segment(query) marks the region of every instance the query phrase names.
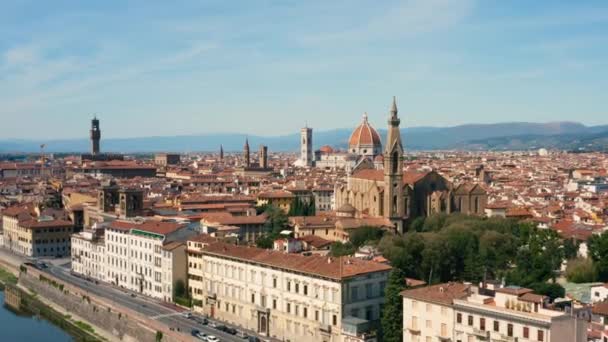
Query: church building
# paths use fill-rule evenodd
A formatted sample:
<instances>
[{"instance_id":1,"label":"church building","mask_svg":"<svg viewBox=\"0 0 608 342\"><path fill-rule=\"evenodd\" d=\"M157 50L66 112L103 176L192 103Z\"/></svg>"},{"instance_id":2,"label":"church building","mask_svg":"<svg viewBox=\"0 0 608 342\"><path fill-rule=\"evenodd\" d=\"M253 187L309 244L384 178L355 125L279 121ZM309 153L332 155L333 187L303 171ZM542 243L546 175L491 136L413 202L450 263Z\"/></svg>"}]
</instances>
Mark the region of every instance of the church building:
<instances>
[{"instance_id":1,"label":"church building","mask_svg":"<svg viewBox=\"0 0 608 342\"><path fill-rule=\"evenodd\" d=\"M405 226L418 217L424 217L437 213L457 213L483 215L487 199L487 192L479 184L461 184L456 186L435 171L425 172L404 172L404 150L399 129L400 123L395 97L393 98L388 121L388 130L383 153L378 155L378 148L382 149L379 134L370 126L366 125L367 119L354 131L349 143L349 152L359 154L363 153L367 158L360 159L356 166L348 173L346 184L336 184L335 195L336 209L346 205L354 207L358 216L389 218L399 232L403 232Z\"/></svg>"}]
</instances>

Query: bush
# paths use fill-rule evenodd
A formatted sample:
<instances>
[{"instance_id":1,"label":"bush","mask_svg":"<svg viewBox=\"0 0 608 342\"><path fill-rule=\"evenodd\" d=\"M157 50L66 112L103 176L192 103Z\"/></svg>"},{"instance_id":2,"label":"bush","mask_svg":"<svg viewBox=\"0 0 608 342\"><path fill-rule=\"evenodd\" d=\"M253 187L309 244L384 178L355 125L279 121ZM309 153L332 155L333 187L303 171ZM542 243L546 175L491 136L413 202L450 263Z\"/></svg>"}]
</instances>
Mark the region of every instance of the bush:
<instances>
[{"instance_id":1,"label":"bush","mask_svg":"<svg viewBox=\"0 0 608 342\"><path fill-rule=\"evenodd\" d=\"M589 283L597 281L597 273L593 261L589 259L578 258L569 261L566 271L566 276L569 281L575 283Z\"/></svg>"}]
</instances>

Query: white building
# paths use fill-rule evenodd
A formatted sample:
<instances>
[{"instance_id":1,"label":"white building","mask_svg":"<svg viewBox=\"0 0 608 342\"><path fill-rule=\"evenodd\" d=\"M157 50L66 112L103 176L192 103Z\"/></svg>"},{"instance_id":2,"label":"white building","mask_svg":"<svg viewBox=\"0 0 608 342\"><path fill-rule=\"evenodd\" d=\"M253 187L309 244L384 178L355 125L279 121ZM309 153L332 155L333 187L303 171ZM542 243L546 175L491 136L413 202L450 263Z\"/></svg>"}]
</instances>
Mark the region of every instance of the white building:
<instances>
[{"instance_id":1,"label":"white building","mask_svg":"<svg viewBox=\"0 0 608 342\"><path fill-rule=\"evenodd\" d=\"M526 342L530 341L547 342L587 342L587 323L573 315L560 311L547 309L547 297L534 294L531 290L518 287L509 287L493 290L481 289L463 284L448 283L401 292L404 298L404 341L448 341L461 342L484 341L515 341Z\"/></svg>"},{"instance_id":2,"label":"white building","mask_svg":"<svg viewBox=\"0 0 608 342\"><path fill-rule=\"evenodd\" d=\"M305 256L213 242L206 235L188 241L189 288L196 302L195 309L211 316L255 331L263 335L274 337L286 341L312 341L316 342L343 341L375 341L375 337L367 333L371 326L378 323L381 315L381 306L384 301L384 289L390 269L387 265L350 258L335 259L318 256Z\"/></svg>"},{"instance_id":3,"label":"white building","mask_svg":"<svg viewBox=\"0 0 608 342\"><path fill-rule=\"evenodd\" d=\"M97 228L99 229L86 230L72 235L71 240L71 256L72 260L71 267L73 272L83 276L101 281L106 281L106 252L104 238L104 228Z\"/></svg>"},{"instance_id":4,"label":"white building","mask_svg":"<svg viewBox=\"0 0 608 342\"><path fill-rule=\"evenodd\" d=\"M601 302L608 298L608 284L604 284L600 285L591 287L590 291L591 293L590 297L593 304L594 303Z\"/></svg>"},{"instance_id":5,"label":"white building","mask_svg":"<svg viewBox=\"0 0 608 342\"><path fill-rule=\"evenodd\" d=\"M168 301L173 300L173 288L177 281L182 280L186 285L187 261L185 249L185 239L198 233L189 229L187 225L174 222L146 221L142 222L134 221L112 221L105 229L103 237L87 231L71 236L75 244L72 248L73 255L72 270L77 273L135 291L151 297Z\"/></svg>"}]
</instances>

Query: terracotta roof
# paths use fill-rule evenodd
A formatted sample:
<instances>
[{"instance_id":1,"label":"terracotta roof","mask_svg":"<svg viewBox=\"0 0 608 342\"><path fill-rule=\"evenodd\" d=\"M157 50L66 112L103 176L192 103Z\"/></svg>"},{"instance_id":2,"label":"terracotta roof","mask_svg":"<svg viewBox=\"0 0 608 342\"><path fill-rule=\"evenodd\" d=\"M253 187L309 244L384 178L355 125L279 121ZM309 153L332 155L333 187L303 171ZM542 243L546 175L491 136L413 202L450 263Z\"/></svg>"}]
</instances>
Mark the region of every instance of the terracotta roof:
<instances>
[{"instance_id":1,"label":"terracotta roof","mask_svg":"<svg viewBox=\"0 0 608 342\"><path fill-rule=\"evenodd\" d=\"M288 191L280 190L276 190L278 191L273 191L265 192L258 194L258 198L272 199L273 198L294 198L295 196L294 194Z\"/></svg>"},{"instance_id":2,"label":"terracotta roof","mask_svg":"<svg viewBox=\"0 0 608 342\"><path fill-rule=\"evenodd\" d=\"M543 303L547 297L545 296L533 293L526 293L518 298L520 299L520 300L528 302L537 303Z\"/></svg>"},{"instance_id":3,"label":"terracotta roof","mask_svg":"<svg viewBox=\"0 0 608 342\"><path fill-rule=\"evenodd\" d=\"M353 132L350 137L349 142L349 148L357 148L362 145L377 146L381 146L381 139L378 133L369 123L366 115L363 116L363 121Z\"/></svg>"},{"instance_id":4,"label":"terracotta roof","mask_svg":"<svg viewBox=\"0 0 608 342\"><path fill-rule=\"evenodd\" d=\"M36 220L29 220L18 223L21 226L27 228L36 229L41 228L45 228L68 227L72 227L73 225L72 221L62 220L50 220L46 221L44 220L40 221Z\"/></svg>"},{"instance_id":5,"label":"terracotta roof","mask_svg":"<svg viewBox=\"0 0 608 342\"><path fill-rule=\"evenodd\" d=\"M152 220L141 223L136 222L124 221L117 220L110 223L110 228L127 231L133 229L144 231L157 234L165 235L173 232L186 226L182 223L172 222L152 221Z\"/></svg>"},{"instance_id":6,"label":"terracotta roof","mask_svg":"<svg viewBox=\"0 0 608 342\"><path fill-rule=\"evenodd\" d=\"M304 242L309 245L315 248L322 248L328 246L333 243L332 242L332 241L324 239L318 236L314 235L306 235L295 239Z\"/></svg>"},{"instance_id":7,"label":"terracotta roof","mask_svg":"<svg viewBox=\"0 0 608 342\"><path fill-rule=\"evenodd\" d=\"M499 288L494 291L496 292L503 293L512 295L521 296L525 294L531 293L534 291L532 290L527 288L515 286L506 286L508 287Z\"/></svg>"},{"instance_id":8,"label":"terracotta roof","mask_svg":"<svg viewBox=\"0 0 608 342\"><path fill-rule=\"evenodd\" d=\"M466 285L462 283L445 283L436 285L405 290L400 293L403 297L417 300L427 302L446 305L452 305L454 299L465 299L469 294L469 289L470 285Z\"/></svg>"},{"instance_id":9,"label":"terracotta roof","mask_svg":"<svg viewBox=\"0 0 608 342\"><path fill-rule=\"evenodd\" d=\"M608 316L608 300L603 300L605 301L599 302L594 304L592 308L592 313L598 315L604 316Z\"/></svg>"},{"instance_id":10,"label":"terracotta roof","mask_svg":"<svg viewBox=\"0 0 608 342\"><path fill-rule=\"evenodd\" d=\"M220 212L218 213L206 213L201 216L203 221L207 223L211 223L225 225L235 225L260 224L264 224L268 218L265 214L254 216L234 216L227 212Z\"/></svg>"},{"instance_id":11,"label":"terracotta roof","mask_svg":"<svg viewBox=\"0 0 608 342\"><path fill-rule=\"evenodd\" d=\"M248 262L252 262L273 267L339 280L369 273L390 271L391 267L387 265L348 257L332 258L314 255L306 256L295 254L287 254L275 251L268 250L250 247L238 246L219 242L211 244L204 248L203 254L227 257Z\"/></svg>"}]
</instances>

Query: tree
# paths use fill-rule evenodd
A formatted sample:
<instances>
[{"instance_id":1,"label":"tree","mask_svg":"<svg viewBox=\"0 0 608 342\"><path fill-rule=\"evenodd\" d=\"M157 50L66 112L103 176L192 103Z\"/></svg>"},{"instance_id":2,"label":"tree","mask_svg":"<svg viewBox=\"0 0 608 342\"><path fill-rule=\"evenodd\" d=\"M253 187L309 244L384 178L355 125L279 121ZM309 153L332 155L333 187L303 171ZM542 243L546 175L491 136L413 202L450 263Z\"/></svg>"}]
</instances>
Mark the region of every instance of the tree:
<instances>
[{"instance_id":1,"label":"tree","mask_svg":"<svg viewBox=\"0 0 608 342\"><path fill-rule=\"evenodd\" d=\"M185 298L187 294L186 293L186 287L184 281L181 279L179 279L175 281L175 282L173 290L173 294L174 298Z\"/></svg>"},{"instance_id":2,"label":"tree","mask_svg":"<svg viewBox=\"0 0 608 342\"><path fill-rule=\"evenodd\" d=\"M384 341L397 342L401 342L403 338L403 300L400 293L405 289L405 275L399 268L394 268L389 275L388 283L385 289L385 301L381 319L382 336Z\"/></svg>"},{"instance_id":3,"label":"tree","mask_svg":"<svg viewBox=\"0 0 608 342\"><path fill-rule=\"evenodd\" d=\"M589 259L578 258L569 261L566 271L566 276L569 281L575 283L589 283L597 281L597 276L593 261Z\"/></svg>"},{"instance_id":4,"label":"tree","mask_svg":"<svg viewBox=\"0 0 608 342\"><path fill-rule=\"evenodd\" d=\"M565 295L565 289L560 285L556 283L535 283L529 286L535 293L547 296L553 301L557 298L563 298Z\"/></svg>"},{"instance_id":5,"label":"tree","mask_svg":"<svg viewBox=\"0 0 608 342\"><path fill-rule=\"evenodd\" d=\"M353 255L356 251L356 249L350 242L344 243L338 242L334 242L330 247L330 256L336 257Z\"/></svg>"},{"instance_id":6,"label":"tree","mask_svg":"<svg viewBox=\"0 0 608 342\"><path fill-rule=\"evenodd\" d=\"M563 241L563 243L564 257L569 260L571 259L575 259L578 255L579 243L573 239L567 239Z\"/></svg>"},{"instance_id":7,"label":"tree","mask_svg":"<svg viewBox=\"0 0 608 342\"><path fill-rule=\"evenodd\" d=\"M598 276L598 280L604 282L608 281L608 233L604 233L600 235L593 235L589 238L588 243L589 255L593 262Z\"/></svg>"},{"instance_id":8,"label":"tree","mask_svg":"<svg viewBox=\"0 0 608 342\"><path fill-rule=\"evenodd\" d=\"M382 229L374 227L365 226L354 230L350 233L349 240L354 246L358 248L366 244L371 243L377 243L382 237L384 233Z\"/></svg>"}]
</instances>

